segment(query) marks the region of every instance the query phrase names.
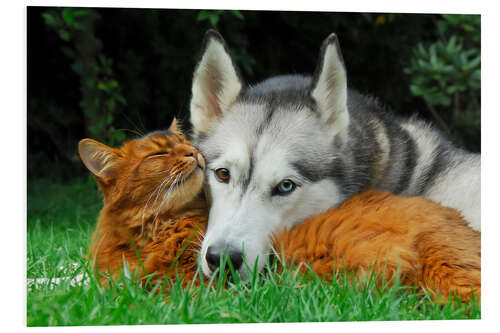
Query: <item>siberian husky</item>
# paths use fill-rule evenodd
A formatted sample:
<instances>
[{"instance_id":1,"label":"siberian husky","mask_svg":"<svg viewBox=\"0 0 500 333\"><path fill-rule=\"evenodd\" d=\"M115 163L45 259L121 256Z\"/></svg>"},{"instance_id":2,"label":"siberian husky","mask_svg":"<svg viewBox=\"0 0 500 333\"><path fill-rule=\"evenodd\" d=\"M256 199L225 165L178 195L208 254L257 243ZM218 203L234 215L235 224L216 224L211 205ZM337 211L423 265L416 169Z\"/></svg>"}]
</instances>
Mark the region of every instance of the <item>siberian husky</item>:
<instances>
[{"instance_id":1,"label":"siberian husky","mask_svg":"<svg viewBox=\"0 0 500 333\"><path fill-rule=\"evenodd\" d=\"M245 85L222 37L216 31L207 31L202 54L194 72L190 110L190 119L193 129L193 140L208 160L207 191L211 204L208 228L201 248L201 266L205 275L210 276L219 263L219 255L226 250L234 266L245 280L254 268L260 271L264 264L264 257L271 251L270 235L279 229L291 227L309 216L323 211L368 188L375 188L409 196L421 196L460 210L473 228L480 231L480 155L467 152L454 146L430 125L415 118L403 119L387 112L374 100L347 88L346 71L336 35L332 34L323 42L317 67L313 76L287 75L270 78L254 86Z\"/></svg>"}]
</instances>

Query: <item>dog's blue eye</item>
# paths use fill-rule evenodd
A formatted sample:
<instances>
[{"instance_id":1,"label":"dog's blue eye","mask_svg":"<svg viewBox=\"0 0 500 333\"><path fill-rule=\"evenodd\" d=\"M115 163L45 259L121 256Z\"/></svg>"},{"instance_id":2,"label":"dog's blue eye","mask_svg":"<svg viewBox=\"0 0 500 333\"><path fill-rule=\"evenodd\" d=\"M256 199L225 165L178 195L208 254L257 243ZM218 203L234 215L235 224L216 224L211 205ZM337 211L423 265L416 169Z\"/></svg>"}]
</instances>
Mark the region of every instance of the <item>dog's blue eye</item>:
<instances>
[{"instance_id":1,"label":"dog's blue eye","mask_svg":"<svg viewBox=\"0 0 500 333\"><path fill-rule=\"evenodd\" d=\"M274 189L272 195L279 195L283 196L287 195L291 193L296 189L296 185L292 180L288 179L283 179Z\"/></svg>"}]
</instances>

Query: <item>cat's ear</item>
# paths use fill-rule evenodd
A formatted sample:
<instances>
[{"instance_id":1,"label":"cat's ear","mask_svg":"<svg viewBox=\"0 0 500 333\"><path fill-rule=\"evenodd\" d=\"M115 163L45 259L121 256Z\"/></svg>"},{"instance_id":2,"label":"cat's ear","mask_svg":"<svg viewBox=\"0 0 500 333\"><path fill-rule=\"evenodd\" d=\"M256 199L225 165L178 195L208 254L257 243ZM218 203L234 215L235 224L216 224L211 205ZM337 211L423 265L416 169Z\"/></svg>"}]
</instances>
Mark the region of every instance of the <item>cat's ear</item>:
<instances>
[{"instance_id":1,"label":"cat's ear","mask_svg":"<svg viewBox=\"0 0 500 333\"><path fill-rule=\"evenodd\" d=\"M203 44L204 44L201 59L197 65L193 76L192 95L190 106L190 118L193 128L195 137L203 133L208 133L213 125L222 118L224 114L235 101L242 90L243 84L239 72L228 51L225 43L221 35L217 32L213 30L208 30L205 36Z\"/></svg>"},{"instance_id":2,"label":"cat's ear","mask_svg":"<svg viewBox=\"0 0 500 333\"><path fill-rule=\"evenodd\" d=\"M178 124L177 119L178 118L174 117L169 128L169 131L172 132L178 132L177 125Z\"/></svg>"},{"instance_id":3,"label":"cat's ear","mask_svg":"<svg viewBox=\"0 0 500 333\"><path fill-rule=\"evenodd\" d=\"M84 164L96 177L98 179L107 184L117 177L117 165L120 159L120 156L117 150L106 145L91 139L84 139L79 142L79 154Z\"/></svg>"},{"instance_id":4,"label":"cat's ear","mask_svg":"<svg viewBox=\"0 0 500 333\"><path fill-rule=\"evenodd\" d=\"M337 37L334 32L325 39L322 45L320 53L320 58L312 82L311 97L315 100L321 121L330 128L334 135L345 131L349 124L349 115L347 107L347 78L345 66Z\"/></svg>"}]
</instances>

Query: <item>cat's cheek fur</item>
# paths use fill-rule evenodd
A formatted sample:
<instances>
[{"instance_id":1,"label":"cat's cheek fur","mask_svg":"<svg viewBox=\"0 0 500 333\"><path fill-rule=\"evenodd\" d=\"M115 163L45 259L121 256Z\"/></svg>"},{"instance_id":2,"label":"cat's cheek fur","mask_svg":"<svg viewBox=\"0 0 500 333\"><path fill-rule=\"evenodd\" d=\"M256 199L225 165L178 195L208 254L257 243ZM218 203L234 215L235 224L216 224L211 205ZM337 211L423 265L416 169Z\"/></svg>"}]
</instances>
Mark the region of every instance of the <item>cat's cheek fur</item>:
<instances>
[{"instance_id":1,"label":"cat's cheek fur","mask_svg":"<svg viewBox=\"0 0 500 333\"><path fill-rule=\"evenodd\" d=\"M182 209L194 199L194 198L202 193L203 188L204 176L201 171L194 171L192 175L178 186L174 186L169 195L169 200L163 206L162 211L165 212L170 211L174 211Z\"/></svg>"}]
</instances>

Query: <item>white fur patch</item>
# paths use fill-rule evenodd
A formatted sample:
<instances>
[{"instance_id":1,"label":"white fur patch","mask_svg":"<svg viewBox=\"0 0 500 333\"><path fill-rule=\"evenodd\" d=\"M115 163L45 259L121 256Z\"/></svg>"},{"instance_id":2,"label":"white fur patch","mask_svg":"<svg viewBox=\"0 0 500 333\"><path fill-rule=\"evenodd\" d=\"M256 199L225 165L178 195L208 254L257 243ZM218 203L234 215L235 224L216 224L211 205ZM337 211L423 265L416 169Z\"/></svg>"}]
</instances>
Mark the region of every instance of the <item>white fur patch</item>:
<instances>
[{"instance_id":1,"label":"white fur patch","mask_svg":"<svg viewBox=\"0 0 500 333\"><path fill-rule=\"evenodd\" d=\"M480 160L480 156L465 156L462 160L448 166L448 171L436 177L434 186L424 193L424 197L435 201L445 206L451 207L459 210L472 228L481 232L481 183Z\"/></svg>"}]
</instances>

